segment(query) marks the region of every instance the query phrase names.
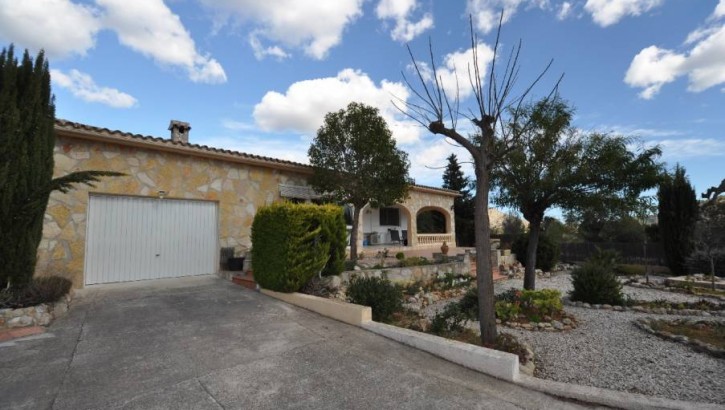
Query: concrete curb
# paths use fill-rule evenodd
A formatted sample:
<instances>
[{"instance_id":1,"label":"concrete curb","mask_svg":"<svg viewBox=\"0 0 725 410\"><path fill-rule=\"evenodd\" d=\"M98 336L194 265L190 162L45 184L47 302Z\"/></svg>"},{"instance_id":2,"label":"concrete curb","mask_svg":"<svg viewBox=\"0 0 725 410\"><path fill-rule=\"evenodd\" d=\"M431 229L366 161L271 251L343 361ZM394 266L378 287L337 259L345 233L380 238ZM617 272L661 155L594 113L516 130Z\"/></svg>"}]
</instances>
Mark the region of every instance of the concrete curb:
<instances>
[{"instance_id":1,"label":"concrete curb","mask_svg":"<svg viewBox=\"0 0 725 410\"><path fill-rule=\"evenodd\" d=\"M631 410L681 409L685 410L694 409L710 410L723 409L722 405L716 404L681 401L613 390L541 379L519 373L518 357L515 355L451 340L440 337L372 321L370 307L352 304L299 293L285 294L262 289L261 293L320 314L364 329L471 369L521 386L559 397L578 400L583 402Z\"/></svg>"},{"instance_id":2,"label":"concrete curb","mask_svg":"<svg viewBox=\"0 0 725 410\"><path fill-rule=\"evenodd\" d=\"M669 399L594 387L573 384L541 379L525 375L521 375L515 383L521 386L559 397L578 400L584 402L631 410L648 410L665 409L669 410L680 409L684 410L697 409L709 410L722 409L722 405L717 404L690 402Z\"/></svg>"},{"instance_id":3,"label":"concrete curb","mask_svg":"<svg viewBox=\"0 0 725 410\"><path fill-rule=\"evenodd\" d=\"M372 312L370 307L352 304L330 299L323 298L305 294L297 293L284 293L276 292L265 289L260 289L261 293L288 303L317 313L354 326L360 326L365 323L372 321Z\"/></svg>"},{"instance_id":4,"label":"concrete curb","mask_svg":"<svg viewBox=\"0 0 725 410\"><path fill-rule=\"evenodd\" d=\"M500 379L512 382L517 380L519 376L519 364L517 355L451 340L428 334L372 321L362 324L362 328L396 341L416 348L460 365Z\"/></svg>"}]
</instances>

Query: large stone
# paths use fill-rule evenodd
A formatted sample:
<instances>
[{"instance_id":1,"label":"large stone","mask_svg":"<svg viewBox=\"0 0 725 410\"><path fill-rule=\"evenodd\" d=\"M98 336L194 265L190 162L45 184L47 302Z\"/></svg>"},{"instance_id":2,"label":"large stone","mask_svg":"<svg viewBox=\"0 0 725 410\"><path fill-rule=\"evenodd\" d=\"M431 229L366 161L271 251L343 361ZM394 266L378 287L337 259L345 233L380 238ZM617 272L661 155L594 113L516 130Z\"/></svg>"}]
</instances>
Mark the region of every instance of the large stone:
<instances>
[{"instance_id":1,"label":"large stone","mask_svg":"<svg viewBox=\"0 0 725 410\"><path fill-rule=\"evenodd\" d=\"M552 327L557 330L563 330L564 324L561 322L555 320L551 322Z\"/></svg>"},{"instance_id":2,"label":"large stone","mask_svg":"<svg viewBox=\"0 0 725 410\"><path fill-rule=\"evenodd\" d=\"M36 321L37 325L44 326L48 326L51 322L53 318L52 314L46 313L41 313L43 314L39 314L36 318Z\"/></svg>"},{"instance_id":3,"label":"large stone","mask_svg":"<svg viewBox=\"0 0 725 410\"><path fill-rule=\"evenodd\" d=\"M7 321L7 327L11 328L31 326L33 323L33 317L29 316L19 316L11 319Z\"/></svg>"}]
</instances>

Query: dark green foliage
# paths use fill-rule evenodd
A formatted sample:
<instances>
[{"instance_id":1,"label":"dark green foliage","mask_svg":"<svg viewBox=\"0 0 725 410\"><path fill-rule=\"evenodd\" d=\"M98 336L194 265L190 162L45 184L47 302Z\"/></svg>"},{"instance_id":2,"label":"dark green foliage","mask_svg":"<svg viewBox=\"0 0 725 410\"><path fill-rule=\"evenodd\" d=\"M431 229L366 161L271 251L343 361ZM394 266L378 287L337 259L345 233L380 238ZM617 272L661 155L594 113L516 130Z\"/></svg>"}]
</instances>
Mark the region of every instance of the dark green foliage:
<instances>
[{"instance_id":1,"label":"dark green foliage","mask_svg":"<svg viewBox=\"0 0 725 410\"><path fill-rule=\"evenodd\" d=\"M440 211L434 210L426 210L418 213L416 217L417 232L422 234L439 233L446 233L446 220L444 215Z\"/></svg>"},{"instance_id":2,"label":"dark green foliage","mask_svg":"<svg viewBox=\"0 0 725 410\"><path fill-rule=\"evenodd\" d=\"M404 259L400 261L400 266L403 267L416 266L429 265L434 263L430 261L426 258L421 256L420 257L412 256L414 257L409 257Z\"/></svg>"},{"instance_id":3,"label":"dark green foliage","mask_svg":"<svg viewBox=\"0 0 725 410\"><path fill-rule=\"evenodd\" d=\"M367 203L374 207L387 206L405 200L410 182L408 175L409 164L406 153L398 149L386 122L379 114L378 109L359 103L352 102L346 109L326 114L323 124L308 151L309 161L315 171L309 182L318 192L326 192L335 202L354 205L351 241L351 259L357 259L357 234L360 217L360 211Z\"/></svg>"},{"instance_id":4,"label":"dark green foliage","mask_svg":"<svg viewBox=\"0 0 725 410\"><path fill-rule=\"evenodd\" d=\"M264 288L281 292L296 292L333 259L330 254L334 237L326 229L334 230L330 221L323 222L333 211L328 207L305 204L280 203L260 208L255 217L252 227L252 252L255 280ZM334 258L340 258L338 253ZM331 226L325 226L327 222Z\"/></svg>"},{"instance_id":5,"label":"dark green foliage","mask_svg":"<svg viewBox=\"0 0 725 410\"><path fill-rule=\"evenodd\" d=\"M474 202L471 193L471 183L470 178L466 177L462 171L455 154L451 154L447 159L448 163L443 175L443 183L442 187L448 189L460 192L461 196L454 198L454 207L456 235L456 241L459 246L473 246L475 243L474 236Z\"/></svg>"},{"instance_id":6,"label":"dark green foliage","mask_svg":"<svg viewBox=\"0 0 725 410\"><path fill-rule=\"evenodd\" d=\"M90 184L102 176L119 174L94 171L76 172L53 180L54 163L53 152L55 141L54 131L55 113L54 99L51 93L48 63L42 50L33 62L27 50L19 63L14 53L15 49L11 46L0 53L0 259L0 287L11 286L21 288L30 282L35 270L37 248L42 236L43 219L50 193L55 190L66 192L76 184Z\"/></svg>"},{"instance_id":7,"label":"dark green foliage","mask_svg":"<svg viewBox=\"0 0 725 410\"><path fill-rule=\"evenodd\" d=\"M701 206L697 223L695 228L694 237L695 250L691 253L687 259L687 264L691 273L703 273L723 277L725 276L725 201L710 201Z\"/></svg>"},{"instance_id":8,"label":"dark green foliage","mask_svg":"<svg viewBox=\"0 0 725 410\"><path fill-rule=\"evenodd\" d=\"M405 254L402 252L397 252L395 256L396 259L400 261L404 260L405 258Z\"/></svg>"},{"instance_id":9,"label":"dark green foliage","mask_svg":"<svg viewBox=\"0 0 725 410\"><path fill-rule=\"evenodd\" d=\"M402 292L401 288L393 284L389 280L381 278L371 277L369 278L353 278L350 282L347 292L347 296L352 303L371 307L372 311L373 320L381 322L385 322L389 321L392 314L402 309Z\"/></svg>"},{"instance_id":10,"label":"dark green foliage","mask_svg":"<svg viewBox=\"0 0 725 410\"><path fill-rule=\"evenodd\" d=\"M590 260L582 266L573 270L571 274L573 289L570 293L571 300L584 302L592 304L599 304L622 305L624 300L621 290L622 286L618 280L611 266L607 266Z\"/></svg>"},{"instance_id":11,"label":"dark green foliage","mask_svg":"<svg viewBox=\"0 0 725 410\"><path fill-rule=\"evenodd\" d=\"M684 275L688 273L686 261L694 249L694 238L696 222L698 218L698 204L695 192L686 175L683 167L677 165L673 174L669 174L661 183L658 192L658 216L660 232L665 253L665 258L672 273L676 276Z\"/></svg>"},{"instance_id":12,"label":"dark green foliage","mask_svg":"<svg viewBox=\"0 0 725 410\"><path fill-rule=\"evenodd\" d=\"M608 249L603 249L597 248L595 253L587 260L587 262L601 266L608 270L614 270L617 264L620 259L620 254L616 250Z\"/></svg>"},{"instance_id":13,"label":"dark green foliage","mask_svg":"<svg viewBox=\"0 0 725 410\"><path fill-rule=\"evenodd\" d=\"M545 271L550 271L555 265L559 258L560 249L559 248L559 244L550 239L547 235L540 235L536 253L536 268ZM517 238L512 245L512 251L516 256L517 260L526 266L526 251L529 239L528 235L522 235Z\"/></svg>"},{"instance_id":14,"label":"dark green foliage","mask_svg":"<svg viewBox=\"0 0 725 410\"><path fill-rule=\"evenodd\" d=\"M344 269L347 233L344 219L343 208L335 205L318 206L313 212L319 220L321 228L321 240L329 244L329 259L322 272L322 276L331 276L340 274Z\"/></svg>"},{"instance_id":15,"label":"dark green foliage","mask_svg":"<svg viewBox=\"0 0 725 410\"><path fill-rule=\"evenodd\" d=\"M445 336L451 334L459 333L464 330L466 325L471 319L470 313L463 310L460 304L454 302L449 304L441 311L437 312L431 322L430 331L433 334L441 336Z\"/></svg>"},{"instance_id":16,"label":"dark green foliage","mask_svg":"<svg viewBox=\"0 0 725 410\"><path fill-rule=\"evenodd\" d=\"M69 292L73 282L68 279L56 276L50 276L48 277L39 277L35 278L25 286L21 288L14 288L4 289L0 291L0 309L9 308L13 309L37 305L43 303L54 303Z\"/></svg>"}]
</instances>

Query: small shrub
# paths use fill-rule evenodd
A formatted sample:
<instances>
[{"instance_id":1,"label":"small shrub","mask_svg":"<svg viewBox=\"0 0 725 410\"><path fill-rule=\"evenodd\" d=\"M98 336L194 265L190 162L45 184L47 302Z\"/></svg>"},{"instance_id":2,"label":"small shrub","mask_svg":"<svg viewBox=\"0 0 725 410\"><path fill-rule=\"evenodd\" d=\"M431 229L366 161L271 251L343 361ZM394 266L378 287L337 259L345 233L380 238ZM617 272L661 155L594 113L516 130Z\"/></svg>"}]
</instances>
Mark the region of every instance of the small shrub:
<instances>
[{"instance_id":1,"label":"small shrub","mask_svg":"<svg viewBox=\"0 0 725 410\"><path fill-rule=\"evenodd\" d=\"M353 271L356 265L356 261L350 260L346 260L344 263L344 270L347 271Z\"/></svg>"},{"instance_id":2,"label":"small shrub","mask_svg":"<svg viewBox=\"0 0 725 410\"><path fill-rule=\"evenodd\" d=\"M23 287L19 288L11 288L0 291L0 308L17 308L33 306L43 303L54 303L69 292L72 285L71 281L65 278L56 276L34 278L30 283Z\"/></svg>"},{"instance_id":3,"label":"small shrub","mask_svg":"<svg viewBox=\"0 0 725 410\"><path fill-rule=\"evenodd\" d=\"M506 352L514 354L518 356L520 363L525 365L528 360L528 354L527 350L524 345L520 343L514 335L506 333L499 333L497 336L494 348L497 350Z\"/></svg>"},{"instance_id":4,"label":"small shrub","mask_svg":"<svg viewBox=\"0 0 725 410\"><path fill-rule=\"evenodd\" d=\"M624 301L621 291L621 285L613 271L607 267L591 262L589 262L573 270L571 274L571 278L573 289L570 293L571 300L595 304L599 304L622 305Z\"/></svg>"},{"instance_id":5,"label":"small shrub","mask_svg":"<svg viewBox=\"0 0 725 410\"><path fill-rule=\"evenodd\" d=\"M597 248L595 253L592 254L587 261L590 263L598 265L608 270L614 270L620 258L620 254L614 250Z\"/></svg>"},{"instance_id":6,"label":"small shrub","mask_svg":"<svg viewBox=\"0 0 725 410\"><path fill-rule=\"evenodd\" d=\"M374 320L385 322L389 320L393 313L402 309L402 292L400 288L386 279L372 277L368 278L352 278L346 294L352 303L368 306L372 307L372 315Z\"/></svg>"},{"instance_id":7,"label":"small shrub","mask_svg":"<svg viewBox=\"0 0 725 410\"><path fill-rule=\"evenodd\" d=\"M641 265L633 264L619 264L615 266L614 270L617 275L628 276L640 276L645 274L646 272L645 266Z\"/></svg>"},{"instance_id":8,"label":"small shrub","mask_svg":"<svg viewBox=\"0 0 725 410\"><path fill-rule=\"evenodd\" d=\"M515 302L497 301L495 304L496 318L504 322L516 319L521 312L521 307L519 302Z\"/></svg>"},{"instance_id":9,"label":"small shrub","mask_svg":"<svg viewBox=\"0 0 725 410\"><path fill-rule=\"evenodd\" d=\"M478 320L478 293L477 288L473 287L468 289L468 290L464 295L459 301L458 304L463 312L464 312L473 320Z\"/></svg>"},{"instance_id":10,"label":"small shrub","mask_svg":"<svg viewBox=\"0 0 725 410\"><path fill-rule=\"evenodd\" d=\"M559 244L554 241L545 234L541 234L538 242L536 256L536 268L545 271L550 271L555 265L559 258L560 252ZM528 235L521 235L512 243L512 252L515 254L518 261L525 265L526 263L526 252L528 245Z\"/></svg>"},{"instance_id":11,"label":"small shrub","mask_svg":"<svg viewBox=\"0 0 725 410\"><path fill-rule=\"evenodd\" d=\"M515 288L511 288L495 296L496 301L501 301L508 302L512 303L518 300L521 296L521 290Z\"/></svg>"},{"instance_id":12,"label":"small shrub","mask_svg":"<svg viewBox=\"0 0 725 410\"><path fill-rule=\"evenodd\" d=\"M427 265L431 264L426 257L409 257L400 261L400 266L404 267L417 266Z\"/></svg>"},{"instance_id":13,"label":"small shrub","mask_svg":"<svg viewBox=\"0 0 725 410\"><path fill-rule=\"evenodd\" d=\"M471 319L468 314L464 311L458 303L450 303L442 310L444 311L437 312L431 322L430 332L436 335L443 336L460 333L465 329L465 326Z\"/></svg>"},{"instance_id":14,"label":"small shrub","mask_svg":"<svg viewBox=\"0 0 725 410\"><path fill-rule=\"evenodd\" d=\"M540 290L522 290L520 300L524 309L528 312L540 315L552 316L561 312L563 308L561 301L561 294L558 290L550 289L544 289Z\"/></svg>"},{"instance_id":15,"label":"small shrub","mask_svg":"<svg viewBox=\"0 0 725 410\"><path fill-rule=\"evenodd\" d=\"M400 261L401 261L406 258L403 252L397 252L395 256L396 259Z\"/></svg>"},{"instance_id":16,"label":"small shrub","mask_svg":"<svg viewBox=\"0 0 725 410\"><path fill-rule=\"evenodd\" d=\"M417 294L420 290L421 288L425 288L426 284L421 280L417 280L412 282L411 282L406 285L403 290L404 294L409 295L413 295Z\"/></svg>"}]
</instances>

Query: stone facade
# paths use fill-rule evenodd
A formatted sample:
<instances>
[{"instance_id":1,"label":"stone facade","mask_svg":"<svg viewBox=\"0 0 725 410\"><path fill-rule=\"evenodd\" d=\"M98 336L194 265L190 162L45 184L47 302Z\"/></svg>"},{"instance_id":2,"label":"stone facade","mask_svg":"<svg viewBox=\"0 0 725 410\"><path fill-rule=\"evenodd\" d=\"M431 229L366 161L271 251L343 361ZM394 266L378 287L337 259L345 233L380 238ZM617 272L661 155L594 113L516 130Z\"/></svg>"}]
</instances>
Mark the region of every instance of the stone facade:
<instances>
[{"instance_id":1,"label":"stone facade","mask_svg":"<svg viewBox=\"0 0 725 410\"><path fill-rule=\"evenodd\" d=\"M55 175L60 176L77 170L103 170L123 172L125 176L104 178L93 187L81 187L66 194L55 192L51 195L44 222L44 233L38 252L37 275L60 275L72 280L75 288L82 287L83 283L87 207L90 195L95 193L157 197L160 190L165 191L166 198L179 198L217 201L219 209L219 231L220 247L233 247L243 250L251 247L250 228L257 209L280 199L278 185L283 183L303 185L307 182L304 174L195 156L160 151L148 148L130 147L111 142L101 143L58 136L55 151Z\"/></svg>"},{"instance_id":2,"label":"stone facade","mask_svg":"<svg viewBox=\"0 0 725 410\"><path fill-rule=\"evenodd\" d=\"M182 139L174 140L142 136L60 120L56 122L55 176L65 175L71 172L86 170L116 171L126 175L117 177L104 177L92 187L80 186L68 193L55 192L51 195L45 215L43 238L39 246L36 275L59 275L71 280L75 288L83 287L86 238L86 221L90 195L120 195L156 198L183 199L214 201L218 204L219 247L234 247L237 252L243 252L251 247L251 227L254 216L259 207L281 200L280 186L306 186L313 169L307 165L192 144ZM451 208L456 192L415 186L411 190L409 199L401 206L408 213L415 233L415 214L425 207L434 207L446 215L450 233L455 233Z\"/></svg>"}]
</instances>

